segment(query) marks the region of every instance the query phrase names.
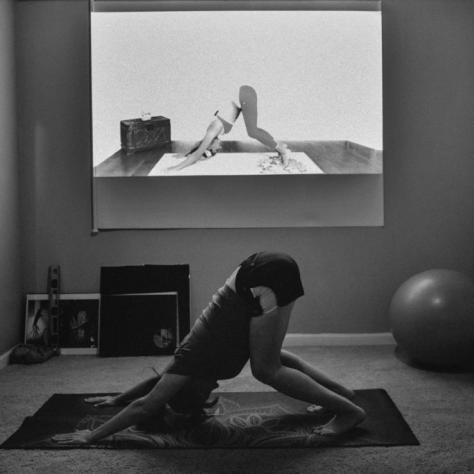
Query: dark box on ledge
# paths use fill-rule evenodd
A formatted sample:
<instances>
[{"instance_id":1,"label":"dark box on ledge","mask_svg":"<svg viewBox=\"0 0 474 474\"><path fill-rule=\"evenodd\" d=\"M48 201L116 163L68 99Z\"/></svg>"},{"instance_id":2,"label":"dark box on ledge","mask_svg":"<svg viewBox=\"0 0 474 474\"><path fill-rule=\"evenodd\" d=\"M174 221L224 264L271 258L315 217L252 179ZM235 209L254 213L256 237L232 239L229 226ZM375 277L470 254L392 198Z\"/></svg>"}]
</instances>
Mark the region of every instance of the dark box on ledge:
<instances>
[{"instance_id":1,"label":"dark box on ledge","mask_svg":"<svg viewBox=\"0 0 474 474\"><path fill-rule=\"evenodd\" d=\"M121 147L127 154L151 149L171 143L170 119L162 116L154 116L147 120L137 119L124 120L120 122L121 142Z\"/></svg>"}]
</instances>

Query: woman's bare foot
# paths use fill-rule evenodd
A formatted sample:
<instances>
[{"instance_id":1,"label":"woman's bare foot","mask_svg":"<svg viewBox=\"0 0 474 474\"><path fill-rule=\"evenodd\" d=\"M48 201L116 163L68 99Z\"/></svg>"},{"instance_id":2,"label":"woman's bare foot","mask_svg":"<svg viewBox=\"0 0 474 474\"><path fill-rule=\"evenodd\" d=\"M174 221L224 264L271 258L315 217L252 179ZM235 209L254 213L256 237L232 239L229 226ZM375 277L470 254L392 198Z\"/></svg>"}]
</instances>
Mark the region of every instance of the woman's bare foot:
<instances>
[{"instance_id":1,"label":"woman's bare foot","mask_svg":"<svg viewBox=\"0 0 474 474\"><path fill-rule=\"evenodd\" d=\"M348 388L341 386L337 386L336 388L330 387L334 392L339 394L351 401L355 400L355 392ZM323 415L329 413L334 412L320 405L313 404L306 407L307 413L319 414Z\"/></svg>"},{"instance_id":2,"label":"woman's bare foot","mask_svg":"<svg viewBox=\"0 0 474 474\"><path fill-rule=\"evenodd\" d=\"M278 143L276 149L282 162L283 167L284 167L288 166L290 157L291 156L291 152L288 147L285 143Z\"/></svg>"},{"instance_id":3,"label":"woman's bare foot","mask_svg":"<svg viewBox=\"0 0 474 474\"><path fill-rule=\"evenodd\" d=\"M335 415L327 424L314 428L313 433L325 436L334 436L342 434L352 429L363 421L367 417L365 412L362 408L358 407L356 409Z\"/></svg>"}]
</instances>

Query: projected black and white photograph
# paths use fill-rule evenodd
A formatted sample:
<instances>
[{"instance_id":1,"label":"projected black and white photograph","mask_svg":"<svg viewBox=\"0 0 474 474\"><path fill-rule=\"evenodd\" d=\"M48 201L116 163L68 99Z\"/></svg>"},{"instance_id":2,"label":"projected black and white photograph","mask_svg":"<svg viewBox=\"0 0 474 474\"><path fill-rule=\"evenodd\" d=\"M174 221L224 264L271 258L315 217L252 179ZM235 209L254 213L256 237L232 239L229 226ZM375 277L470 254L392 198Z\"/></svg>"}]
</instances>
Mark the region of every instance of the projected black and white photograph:
<instances>
[{"instance_id":1,"label":"projected black and white photograph","mask_svg":"<svg viewBox=\"0 0 474 474\"><path fill-rule=\"evenodd\" d=\"M136 177L333 174L382 174L382 56L380 11L319 10L255 11L93 11L91 15L91 59L93 164L95 177Z\"/></svg>"},{"instance_id":2,"label":"projected black and white photograph","mask_svg":"<svg viewBox=\"0 0 474 474\"><path fill-rule=\"evenodd\" d=\"M98 342L99 308L100 295L96 294L63 294L60 300L59 327L59 339L62 350L68 348L87 348L91 349L91 353L97 352Z\"/></svg>"},{"instance_id":3,"label":"projected black and white photograph","mask_svg":"<svg viewBox=\"0 0 474 474\"><path fill-rule=\"evenodd\" d=\"M95 355L98 345L99 303L101 297L97 294L61 294L59 305L59 344L62 352L82 354L90 353ZM47 294L29 294L26 300L25 329L24 343L29 344L48 346L50 340L49 326L50 322L49 309L49 299Z\"/></svg>"},{"instance_id":4,"label":"projected black and white photograph","mask_svg":"<svg viewBox=\"0 0 474 474\"><path fill-rule=\"evenodd\" d=\"M49 304L47 295L35 295L31 294L26 296L25 329L24 340L25 344L48 345L49 341Z\"/></svg>"}]
</instances>

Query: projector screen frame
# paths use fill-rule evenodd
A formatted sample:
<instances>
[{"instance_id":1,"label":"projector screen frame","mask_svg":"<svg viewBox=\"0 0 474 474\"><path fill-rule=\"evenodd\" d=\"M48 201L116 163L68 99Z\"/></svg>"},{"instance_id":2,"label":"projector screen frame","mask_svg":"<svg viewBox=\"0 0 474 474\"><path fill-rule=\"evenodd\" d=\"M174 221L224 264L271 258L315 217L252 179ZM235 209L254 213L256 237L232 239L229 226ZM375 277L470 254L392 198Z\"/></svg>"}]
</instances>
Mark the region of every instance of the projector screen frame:
<instances>
[{"instance_id":1,"label":"projector screen frame","mask_svg":"<svg viewBox=\"0 0 474 474\"><path fill-rule=\"evenodd\" d=\"M208 176L194 176L192 184L188 177L132 177L100 178L94 176L93 153L91 140L92 235L100 231L134 229L244 228L333 227L383 226L383 173L303 176L220 176L218 185ZM90 31L92 13L111 11L226 11L251 10L266 11L281 10L378 11L382 14L382 0L337 0L331 1L309 0L136 0L90 0ZM165 195L179 186L180 197ZM262 184L269 194L265 197L258 193ZM92 91L92 47L90 35L91 87ZM226 199L234 199L233 205L226 205ZM167 179L166 186L159 186L162 179ZM166 212L162 209L166 202L170 207ZM91 112L93 106L91 92L90 96ZM91 136L93 136L93 127L91 118ZM234 201L241 199L241 206ZM326 201L326 205L321 205L321 200Z\"/></svg>"}]
</instances>

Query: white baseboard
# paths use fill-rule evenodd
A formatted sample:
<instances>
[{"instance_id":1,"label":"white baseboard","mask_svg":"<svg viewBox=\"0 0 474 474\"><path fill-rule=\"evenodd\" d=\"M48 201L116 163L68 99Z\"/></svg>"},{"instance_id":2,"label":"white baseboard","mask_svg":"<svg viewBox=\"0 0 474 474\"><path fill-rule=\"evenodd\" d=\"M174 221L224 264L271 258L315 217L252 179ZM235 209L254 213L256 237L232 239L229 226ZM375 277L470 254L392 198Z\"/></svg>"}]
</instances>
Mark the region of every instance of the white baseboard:
<instances>
[{"instance_id":1,"label":"white baseboard","mask_svg":"<svg viewBox=\"0 0 474 474\"><path fill-rule=\"evenodd\" d=\"M60 350L60 354L63 355L97 355L98 353L98 349L96 348L61 348Z\"/></svg>"},{"instance_id":2,"label":"white baseboard","mask_svg":"<svg viewBox=\"0 0 474 474\"><path fill-rule=\"evenodd\" d=\"M316 334L305 334L291 333L286 335L283 344L284 347L306 346L349 346L372 345L397 345L391 333L356 333L342 334L338 333ZM96 348L61 348L61 355L96 355L98 351ZM9 364L10 355L14 348L12 348L0 356L0 370Z\"/></svg>"},{"instance_id":3,"label":"white baseboard","mask_svg":"<svg viewBox=\"0 0 474 474\"><path fill-rule=\"evenodd\" d=\"M337 333L319 334L303 334L291 333L286 335L283 344L284 347L306 346L349 346L372 345L395 345L396 343L391 333L357 333L341 334Z\"/></svg>"},{"instance_id":4,"label":"white baseboard","mask_svg":"<svg viewBox=\"0 0 474 474\"><path fill-rule=\"evenodd\" d=\"M0 370L6 367L9 363L10 355L16 346L15 346L3 354L0 355Z\"/></svg>"}]
</instances>

